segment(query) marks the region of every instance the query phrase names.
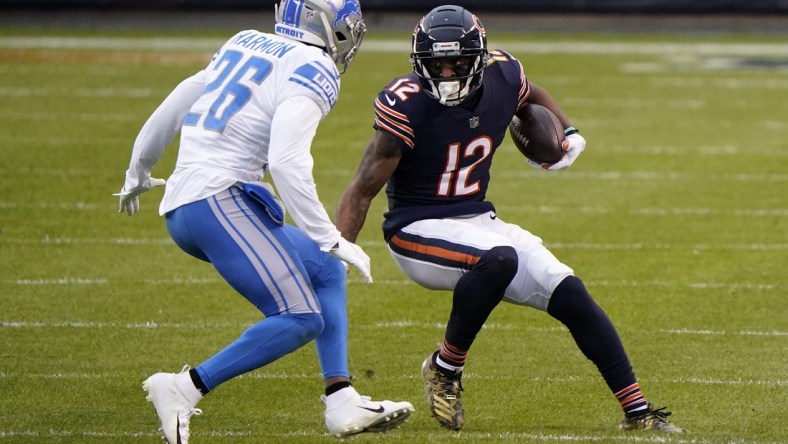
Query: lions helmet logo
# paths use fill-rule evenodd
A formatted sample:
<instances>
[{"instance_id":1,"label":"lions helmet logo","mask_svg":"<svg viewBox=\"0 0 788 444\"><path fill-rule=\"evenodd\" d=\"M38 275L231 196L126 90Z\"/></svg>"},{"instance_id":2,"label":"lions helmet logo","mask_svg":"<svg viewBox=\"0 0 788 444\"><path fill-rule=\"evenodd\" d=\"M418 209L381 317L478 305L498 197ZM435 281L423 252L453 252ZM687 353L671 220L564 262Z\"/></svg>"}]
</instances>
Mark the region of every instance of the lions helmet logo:
<instances>
[{"instance_id":1,"label":"lions helmet logo","mask_svg":"<svg viewBox=\"0 0 788 444\"><path fill-rule=\"evenodd\" d=\"M355 15L361 18L361 11L360 6L357 0L344 0L339 7L335 6L336 1L327 0L327 2L336 15L336 17L333 22L333 27L336 27L340 22L344 22L350 15Z\"/></svg>"}]
</instances>

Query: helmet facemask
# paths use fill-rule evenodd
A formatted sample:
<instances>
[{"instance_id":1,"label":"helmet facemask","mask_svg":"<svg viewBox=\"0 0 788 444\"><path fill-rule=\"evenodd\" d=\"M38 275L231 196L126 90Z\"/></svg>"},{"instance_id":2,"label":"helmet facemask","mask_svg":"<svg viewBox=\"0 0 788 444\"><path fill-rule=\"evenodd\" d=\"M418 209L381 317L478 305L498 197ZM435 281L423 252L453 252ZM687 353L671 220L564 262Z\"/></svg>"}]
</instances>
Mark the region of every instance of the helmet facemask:
<instances>
[{"instance_id":1,"label":"helmet facemask","mask_svg":"<svg viewBox=\"0 0 788 444\"><path fill-rule=\"evenodd\" d=\"M329 54L338 66L340 74L346 72L359 49L366 31L366 26L362 19L351 16L344 19L344 25L334 27L334 40L333 38L334 48Z\"/></svg>"}]
</instances>

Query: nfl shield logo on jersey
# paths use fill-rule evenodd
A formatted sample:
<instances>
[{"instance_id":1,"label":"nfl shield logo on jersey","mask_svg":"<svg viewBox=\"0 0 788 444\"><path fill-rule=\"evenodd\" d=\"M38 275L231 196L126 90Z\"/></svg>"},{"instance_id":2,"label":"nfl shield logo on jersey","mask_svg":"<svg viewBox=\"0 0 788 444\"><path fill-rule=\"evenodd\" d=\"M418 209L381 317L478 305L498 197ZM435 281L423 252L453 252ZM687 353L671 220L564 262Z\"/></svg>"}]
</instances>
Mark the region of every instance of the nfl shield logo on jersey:
<instances>
[{"instance_id":1,"label":"nfl shield logo on jersey","mask_svg":"<svg viewBox=\"0 0 788 444\"><path fill-rule=\"evenodd\" d=\"M479 116L474 116L469 119L469 124L470 128L474 129L478 127L479 125Z\"/></svg>"}]
</instances>

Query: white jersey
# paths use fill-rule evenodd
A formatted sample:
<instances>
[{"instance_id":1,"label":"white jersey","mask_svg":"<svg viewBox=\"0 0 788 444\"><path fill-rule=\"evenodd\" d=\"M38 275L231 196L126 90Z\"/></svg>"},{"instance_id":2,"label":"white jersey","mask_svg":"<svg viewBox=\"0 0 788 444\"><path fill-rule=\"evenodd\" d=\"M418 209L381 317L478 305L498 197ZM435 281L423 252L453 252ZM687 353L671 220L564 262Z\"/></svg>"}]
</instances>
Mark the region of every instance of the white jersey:
<instances>
[{"instance_id":1,"label":"white jersey","mask_svg":"<svg viewBox=\"0 0 788 444\"><path fill-rule=\"evenodd\" d=\"M127 174L127 185L133 186L149 176L151 156L158 159L164 147L178 129L182 132L176 169L167 182L159 214L164 214L180 206L212 196L235 184L262 180L265 171L269 171L279 194L297 226L327 251L341 237L318 198L312 172L313 160L309 150L319 122L326 116L337 100L339 92L339 74L332 60L320 49L287 38L248 29L230 38L215 55L207 68L179 85L146 123L136 141L131 166Z\"/></svg>"}]
</instances>

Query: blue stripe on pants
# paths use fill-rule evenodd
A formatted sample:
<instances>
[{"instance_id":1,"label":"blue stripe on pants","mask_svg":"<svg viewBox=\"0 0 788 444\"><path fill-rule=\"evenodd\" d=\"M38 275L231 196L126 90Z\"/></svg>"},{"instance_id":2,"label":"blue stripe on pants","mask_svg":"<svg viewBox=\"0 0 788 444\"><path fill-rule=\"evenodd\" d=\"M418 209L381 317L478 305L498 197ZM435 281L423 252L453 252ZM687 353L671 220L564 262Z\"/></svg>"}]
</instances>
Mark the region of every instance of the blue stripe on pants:
<instances>
[{"instance_id":1,"label":"blue stripe on pants","mask_svg":"<svg viewBox=\"0 0 788 444\"><path fill-rule=\"evenodd\" d=\"M167 226L175 242L185 251L193 256L210 262L228 283L267 316L271 316L283 313L306 313L319 312L320 308L315 296L297 248L286 234L284 228L275 224L261 207L238 188L233 187L210 198L183 206L167 214Z\"/></svg>"}]
</instances>

